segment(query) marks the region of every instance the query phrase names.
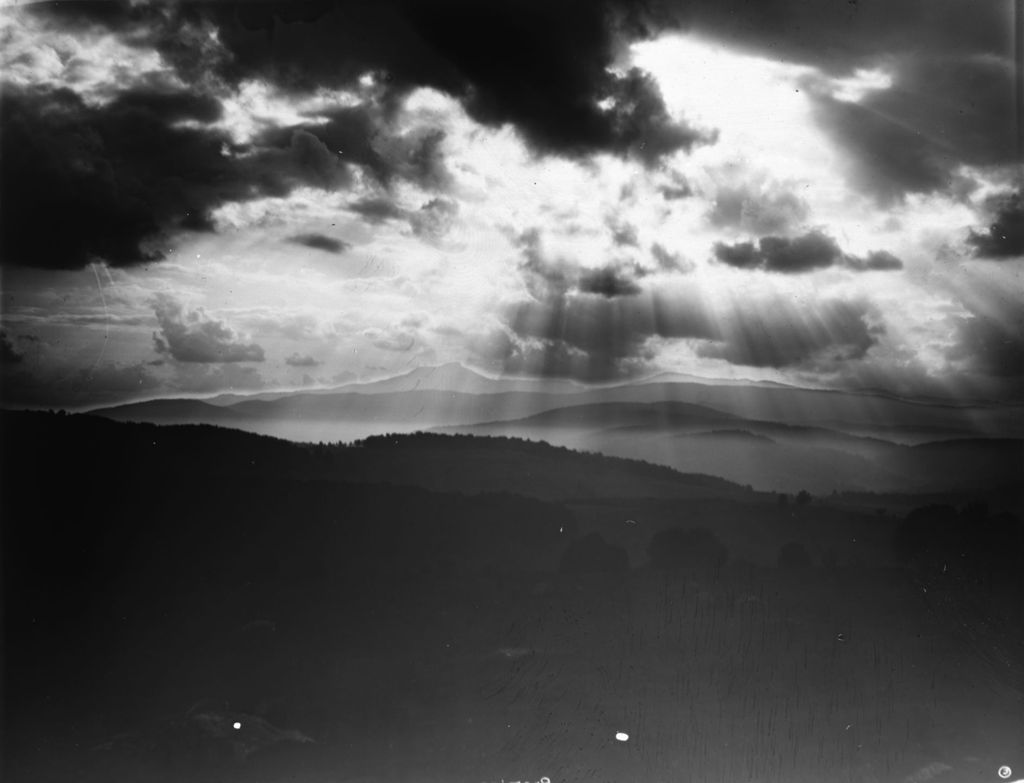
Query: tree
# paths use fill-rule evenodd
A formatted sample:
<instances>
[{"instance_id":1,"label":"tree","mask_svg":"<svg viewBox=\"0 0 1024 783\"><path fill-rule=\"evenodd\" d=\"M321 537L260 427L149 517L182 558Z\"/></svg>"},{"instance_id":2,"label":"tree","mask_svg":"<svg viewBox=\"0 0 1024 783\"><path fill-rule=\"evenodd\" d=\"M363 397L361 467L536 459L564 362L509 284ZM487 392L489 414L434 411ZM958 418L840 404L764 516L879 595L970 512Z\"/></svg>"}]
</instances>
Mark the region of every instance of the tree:
<instances>
[{"instance_id":1,"label":"tree","mask_svg":"<svg viewBox=\"0 0 1024 783\"><path fill-rule=\"evenodd\" d=\"M796 497L796 503L799 505L806 505L810 503L813 497L805 490L801 490Z\"/></svg>"},{"instance_id":2,"label":"tree","mask_svg":"<svg viewBox=\"0 0 1024 783\"><path fill-rule=\"evenodd\" d=\"M648 550L652 565L656 568L664 570L678 570L689 568L709 567L720 568L727 562L729 554L727 548L711 531L704 527L690 528L676 527L657 532L652 538Z\"/></svg>"}]
</instances>

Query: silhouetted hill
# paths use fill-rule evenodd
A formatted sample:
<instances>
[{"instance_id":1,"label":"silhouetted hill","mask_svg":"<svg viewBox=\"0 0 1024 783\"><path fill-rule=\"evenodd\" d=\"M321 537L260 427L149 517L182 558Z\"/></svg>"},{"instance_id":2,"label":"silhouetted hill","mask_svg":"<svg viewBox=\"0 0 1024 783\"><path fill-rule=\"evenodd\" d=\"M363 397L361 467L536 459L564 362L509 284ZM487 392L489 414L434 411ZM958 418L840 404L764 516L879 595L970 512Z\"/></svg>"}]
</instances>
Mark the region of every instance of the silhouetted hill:
<instances>
[{"instance_id":1,"label":"silhouetted hill","mask_svg":"<svg viewBox=\"0 0 1024 783\"><path fill-rule=\"evenodd\" d=\"M579 405L568 405L518 419L496 422L486 422L474 425L474 430L485 431L488 427L531 428L583 427L588 429L654 428L662 431L679 427L692 427L734 423L742 420L735 416L703 406L678 402L638 403L611 402Z\"/></svg>"},{"instance_id":2,"label":"silhouetted hill","mask_svg":"<svg viewBox=\"0 0 1024 783\"><path fill-rule=\"evenodd\" d=\"M211 477L223 476L258 479L404 484L464 493L507 492L542 498L593 497L685 497L710 494L730 497L747 491L718 477L680 473L664 466L574 451L544 443L510 438L424 433L377 436L352 444L304 444L208 425L161 425L113 422L99 416L3 411L0 415L4 436L4 452L12 471L30 463L58 474L94 471L119 479L186 473Z\"/></svg>"},{"instance_id":3,"label":"silhouetted hill","mask_svg":"<svg viewBox=\"0 0 1024 783\"><path fill-rule=\"evenodd\" d=\"M490 394L517 391L553 393L567 393L583 391L586 387L568 380L545 378L511 377L491 378L454 362L438 366L419 367L401 375L374 381L348 384L333 390L337 392L374 393L425 390L478 394Z\"/></svg>"},{"instance_id":4,"label":"silhouetted hill","mask_svg":"<svg viewBox=\"0 0 1024 783\"><path fill-rule=\"evenodd\" d=\"M218 398L214 400L156 400L95 410L95 414L121 421L215 424L302 442L337 441L353 442L373 435L431 430L540 439L556 445L666 465L687 473L708 474L765 491L828 493L834 491L935 492L950 485L959 490L992 488L1015 479L1014 445L996 442L1024 435L1020 406L902 398L892 395L807 389L767 383L723 382L669 375L616 386L593 387L523 378L491 378L456 364L420 368L392 378L333 389ZM940 440L953 441L933 452L915 451L909 446ZM744 431L756 436L744 440L724 431Z\"/></svg>"},{"instance_id":5,"label":"silhouetted hill","mask_svg":"<svg viewBox=\"0 0 1024 783\"><path fill-rule=\"evenodd\" d=\"M92 416L0 412L5 780L190 783L356 779L411 780L488 779L489 769L515 769L524 748L546 754L536 771L560 780L598 758L622 780L630 773L611 731L624 728L660 753L699 757L701 779L730 779L716 749L753 736L763 758L790 758L812 738L807 779L826 779L851 756L849 717L835 705L853 704L871 730L872 765L910 775L934 758L932 747L889 753L883 739L913 730L928 740L954 737L967 772L1015 761L993 735L1019 736L1020 721L1006 723L1019 699L1020 640L1010 612L1019 611L1019 521L994 510L920 510L901 528L897 519L815 498L785 503L716 479L519 440L442 435L378 436L351 446L296 444L217 427L123 424ZM775 569L784 548L806 554L797 570ZM941 567L967 543L972 556L954 569ZM756 728L783 720L784 732L763 739ZM985 556L989 530L1003 545L997 559ZM800 737L776 754L777 736ZM448 747L468 750L450 768ZM658 775L670 780L674 764L665 762ZM933 540L931 521L947 532Z\"/></svg>"},{"instance_id":6,"label":"silhouetted hill","mask_svg":"<svg viewBox=\"0 0 1024 783\"><path fill-rule=\"evenodd\" d=\"M703 406L677 402L609 403L566 406L519 419L445 428L445 431L537 438L563 446L663 464L684 472L703 472L766 491L794 492L804 489L817 493L861 489L913 493L955 488L961 491L1005 486L1015 481L1024 466L1024 441L1004 438L960 438L933 444L912 446L879 438L820 427L740 417Z\"/></svg>"}]
</instances>

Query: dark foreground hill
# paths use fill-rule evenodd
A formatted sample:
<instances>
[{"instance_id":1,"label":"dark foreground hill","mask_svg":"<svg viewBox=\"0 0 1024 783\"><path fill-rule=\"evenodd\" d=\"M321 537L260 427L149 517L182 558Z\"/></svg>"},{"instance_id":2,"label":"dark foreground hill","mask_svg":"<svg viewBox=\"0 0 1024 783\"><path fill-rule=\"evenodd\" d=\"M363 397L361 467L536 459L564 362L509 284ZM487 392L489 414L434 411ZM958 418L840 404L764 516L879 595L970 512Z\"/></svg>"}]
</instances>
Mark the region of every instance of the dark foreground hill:
<instances>
[{"instance_id":1,"label":"dark foreground hill","mask_svg":"<svg viewBox=\"0 0 1024 783\"><path fill-rule=\"evenodd\" d=\"M814 781L997 780L1000 764L1024 770L1019 741L1024 731L1019 519L976 503L921 508L902 521L806 497L782 502L714 479L511 440L423 436L374 439L356 448L302 446L216 428L124 425L89 417L2 414L3 772L4 781L228 781L529 781L712 780Z\"/></svg>"}]
</instances>

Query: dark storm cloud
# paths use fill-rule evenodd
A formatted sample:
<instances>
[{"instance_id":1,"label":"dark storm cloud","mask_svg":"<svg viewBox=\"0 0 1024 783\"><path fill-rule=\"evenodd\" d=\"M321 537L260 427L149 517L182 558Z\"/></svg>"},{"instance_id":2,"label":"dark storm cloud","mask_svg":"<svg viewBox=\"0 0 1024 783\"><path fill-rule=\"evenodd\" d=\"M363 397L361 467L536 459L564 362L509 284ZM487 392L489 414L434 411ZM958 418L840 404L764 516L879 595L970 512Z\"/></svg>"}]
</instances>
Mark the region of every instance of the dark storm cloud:
<instances>
[{"instance_id":1,"label":"dark storm cloud","mask_svg":"<svg viewBox=\"0 0 1024 783\"><path fill-rule=\"evenodd\" d=\"M234 150L223 133L180 124L182 120L205 121L220 110L206 99L179 93L131 91L100 107L87 106L70 91L7 89L0 94L3 129L0 145L4 165L0 171L0 197L4 206L0 219L0 251L4 262L54 269L76 269L99 258L115 266L138 264L162 258L158 240L167 232L183 229L211 230L210 211L224 203L264 196L284 196L299 184L331 189L345 185L349 173L315 136L298 131L281 148Z\"/></svg>"},{"instance_id":2,"label":"dark storm cloud","mask_svg":"<svg viewBox=\"0 0 1024 783\"><path fill-rule=\"evenodd\" d=\"M145 364L122 365L111 362L103 362L87 368L69 366L64 364L28 366L28 363L11 366L0 363L0 395L5 403L30 406L75 407L109 404L156 391L162 384Z\"/></svg>"},{"instance_id":3,"label":"dark storm cloud","mask_svg":"<svg viewBox=\"0 0 1024 783\"><path fill-rule=\"evenodd\" d=\"M317 233L306 233L289 237L287 241L296 244L334 254L340 254L346 251L351 247L350 243L344 241L333 237Z\"/></svg>"},{"instance_id":4,"label":"dark storm cloud","mask_svg":"<svg viewBox=\"0 0 1024 783\"><path fill-rule=\"evenodd\" d=\"M867 92L858 102L842 101L828 95L821 85L809 85L814 114L820 126L836 140L848 155L847 175L851 183L885 204L899 201L908 193L930 193L948 187L959 164L984 166L1014 163L1018 131L1014 114L1016 77L1008 40L999 47L963 52L917 48L910 53L897 48L898 56L890 59L891 87ZM923 34L933 31L933 24L921 24Z\"/></svg>"},{"instance_id":5,"label":"dark storm cloud","mask_svg":"<svg viewBox=\"0 0 1024 783\"><path fill-rule=\"evenodd\" d=\"M713 250L715 257L721 262L737 268L752 269L788 274L799 274L839 265L855 271L878 271L902 269L902 262L887 251L873 251L865 258L844 254L834 239L817 230L794 238L776 237L762 237L756 247L751 241L728 245L720 242L715 244Z\"/></svg>"},{"instance_id":6,"label":"dark storm cloud","mask_svg":"<svg viewBox=\"0 0 1024 783\"><path fill-rule=\"evenodd\" d=\"M980 233L972 230L966 242L971 246L976 257L1000 260L1024 257L1024 196L1020 191L999 196L989 200L988 207L996 216L988 230Z\"/></svg>"},{"instance_id":7,"label":"dark storm cloud","mask_svg":"<svg viewBox=\"0 0 1024 783\"><path fill-rule=\"evenodd\" d=\"M123 107L128 107L168 123L193 120L203 123L214 122L222 117L222 108L219 102L212 97L188 92L173 92L150 89L133 88L119 93L117 100Z\"/></svg>"},{"instance_id":8,"label":"dark storm cloud","mask_svg":"<svg viewBox=\"0 0 1024 783\"><path fill-rule=\"evenodd\" d=\"M295 367L315 367L320 365L321 363L311 356L307 355L303 355L296 352L286 358L285 363L290 366Z\"/></svg>"},{"instance_id":9,"label":"dark storm cloud","mask_svg":"<svg viewBox=\"0 0 1024 783\"><path fill-rule=\"evenodd\" d=\"M706 358L722 359L736 365L779 368L800 367L821 369L864 357L877 340L879 329L868 324L869 308L866 303L832 300L801 309L780 301L769 307L737 310L722 327L724 340L699 345L697 354Z\"/></svg>"},{"instance_id":10,"label":"dark storm cloud","mask_svg":"<svg viewBox=\"0 0 1024 783\"><path fill-rule=\"evenodd\" d=\"M696 0L684 3L668 0L662 5L680 24L772 59L813 64L832 74L849 74L859 67L871 67L890 54L902 55L923 52L958 58L986 52L1012 53L1011 5L1007 3L979 3L972 0L914 0L807 2L803 0L765 0L755 3L744 0Z\"/></svg>"},{"instance_id":11,"label":"dark storm cloud","mask_svg":"<svg viewBox=\"0 0 1024 783\"><path fill-rule=\"evenodd\" d=\"M12 342L9 338L6 332L0 331L0 362L8 365L20 363L24 360L24 354L17 350Z\"/></svg>"},{"instance_id":12,"label":"dark storm cloud","mask_svg":"<svg viewBox=\"0 0 1024 783\"><path fill-rule=\"evenodd\" d=\"M168 295L159 294L151 302L160 327L160 333L153 335L155 348L158 354L169 356L180 362L199 363L261 362L265 359L263 348L257 344L242 342L234 331L221 322L210 318L200 310L187 312L181 303Z\"/></svg>"},{"instance_id":13,"label":"dark storm cloud","mask_svg":"<svg viewBox=\"0 0 1024 783\"><path fill-rule=\"evenodd\" d=\"M1009 49L996 50L989 54L982 53L966 56L945 56L939 51L901 60L894 70L894 82L892 88L868 93L860 103L864 108L920 132L922 139L933 148L935 157L945 156L959 162L982 166L1012 162L1016 157L1017 127L1014 112L1015 69Z\"/></svg>"},{"instance_id":14,"label":"dark storm cloud","mask_svg":"<svg viewBox=\"0 0 1024 783\"><path fill-rule=\"evenodd\" d=\"M931 193L942 189L950 183L952 166L956 163L949 151L938 145L923 132L868 105L842 101L826 96L819 96L814 99L815 115L820 125L842 146L849 157L847 173L852 185L874 196L884 205L901 200L907 193Z\"/></svg>"},{"instance_id":15,"label":"dark storm cloud","mask_svg":"<svg viewBox=\"0 0 1024 783\"><path fill-rule=\"evenodd\" d=\"M1024 378L1024 319L1018 314L1000 318L976 313L961 322L956 332L956 342L948 354L948 358L965 362L971 372L1000 379Z\"/></svg>"},{"instance_id":16,"label":"dark storm cloud","mask_svg":"<svg viewBox=\"0 0 1024 783\"><path fill-rule=\"evenodd\" d=\"M483 3L466 0L302 0L285 2L184 3L171 9L134 7L119 15L93 5L71 10L57 3L38 10L73 27L85 18L116 30L145 29L140 39L164 52L184 72L195 73L197 59L182 42L186 33L211 24L228 55L217 62L219 75L230 80L260 78L296 92L319 86L349 84L365 72L382 73L389 100L419 86L435 87L460 99L473 119L494 127L512 123L537 152L581 156L602 150L632 157L652 166L663 155L706 140L700 133L671 121L657 88L642 72L610 73L623 43L656 31L649 5L616 0L499 0ZM610 108L602 109L597 102L608 99Z\"/></svg>"}]
</instances>

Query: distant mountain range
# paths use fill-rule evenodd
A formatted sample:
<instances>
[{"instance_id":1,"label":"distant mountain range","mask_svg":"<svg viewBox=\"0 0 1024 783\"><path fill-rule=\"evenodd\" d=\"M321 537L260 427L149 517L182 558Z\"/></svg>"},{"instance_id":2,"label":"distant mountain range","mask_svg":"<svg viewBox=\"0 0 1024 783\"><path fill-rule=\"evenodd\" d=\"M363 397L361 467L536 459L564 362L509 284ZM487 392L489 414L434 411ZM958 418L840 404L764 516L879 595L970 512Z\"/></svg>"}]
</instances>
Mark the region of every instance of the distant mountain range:
<instances>
[{"instance_id":1,"label":"distant mountain range","mask_svg":"<svg viewBox=\"0 0 1024 783\"><path fill-rule=\"evenodd\" d=\"M1024 407L913 400L869 393L806 389L765 382L717 381L675 375L657 376L633 383L591 387L564 380L487 377L455 363L436 367L422 367L396 377L324 390L217 396L210 399L161 399L93 410L93 414L111 419L166 424L209 423L297 441L348 442L374 435L429 430L520 437L617 456L641 459L689 472L704 473L766 490L827 492L832 490L915 491L1013 484L1024 471Z\"/></svg>"}]
</instances>

